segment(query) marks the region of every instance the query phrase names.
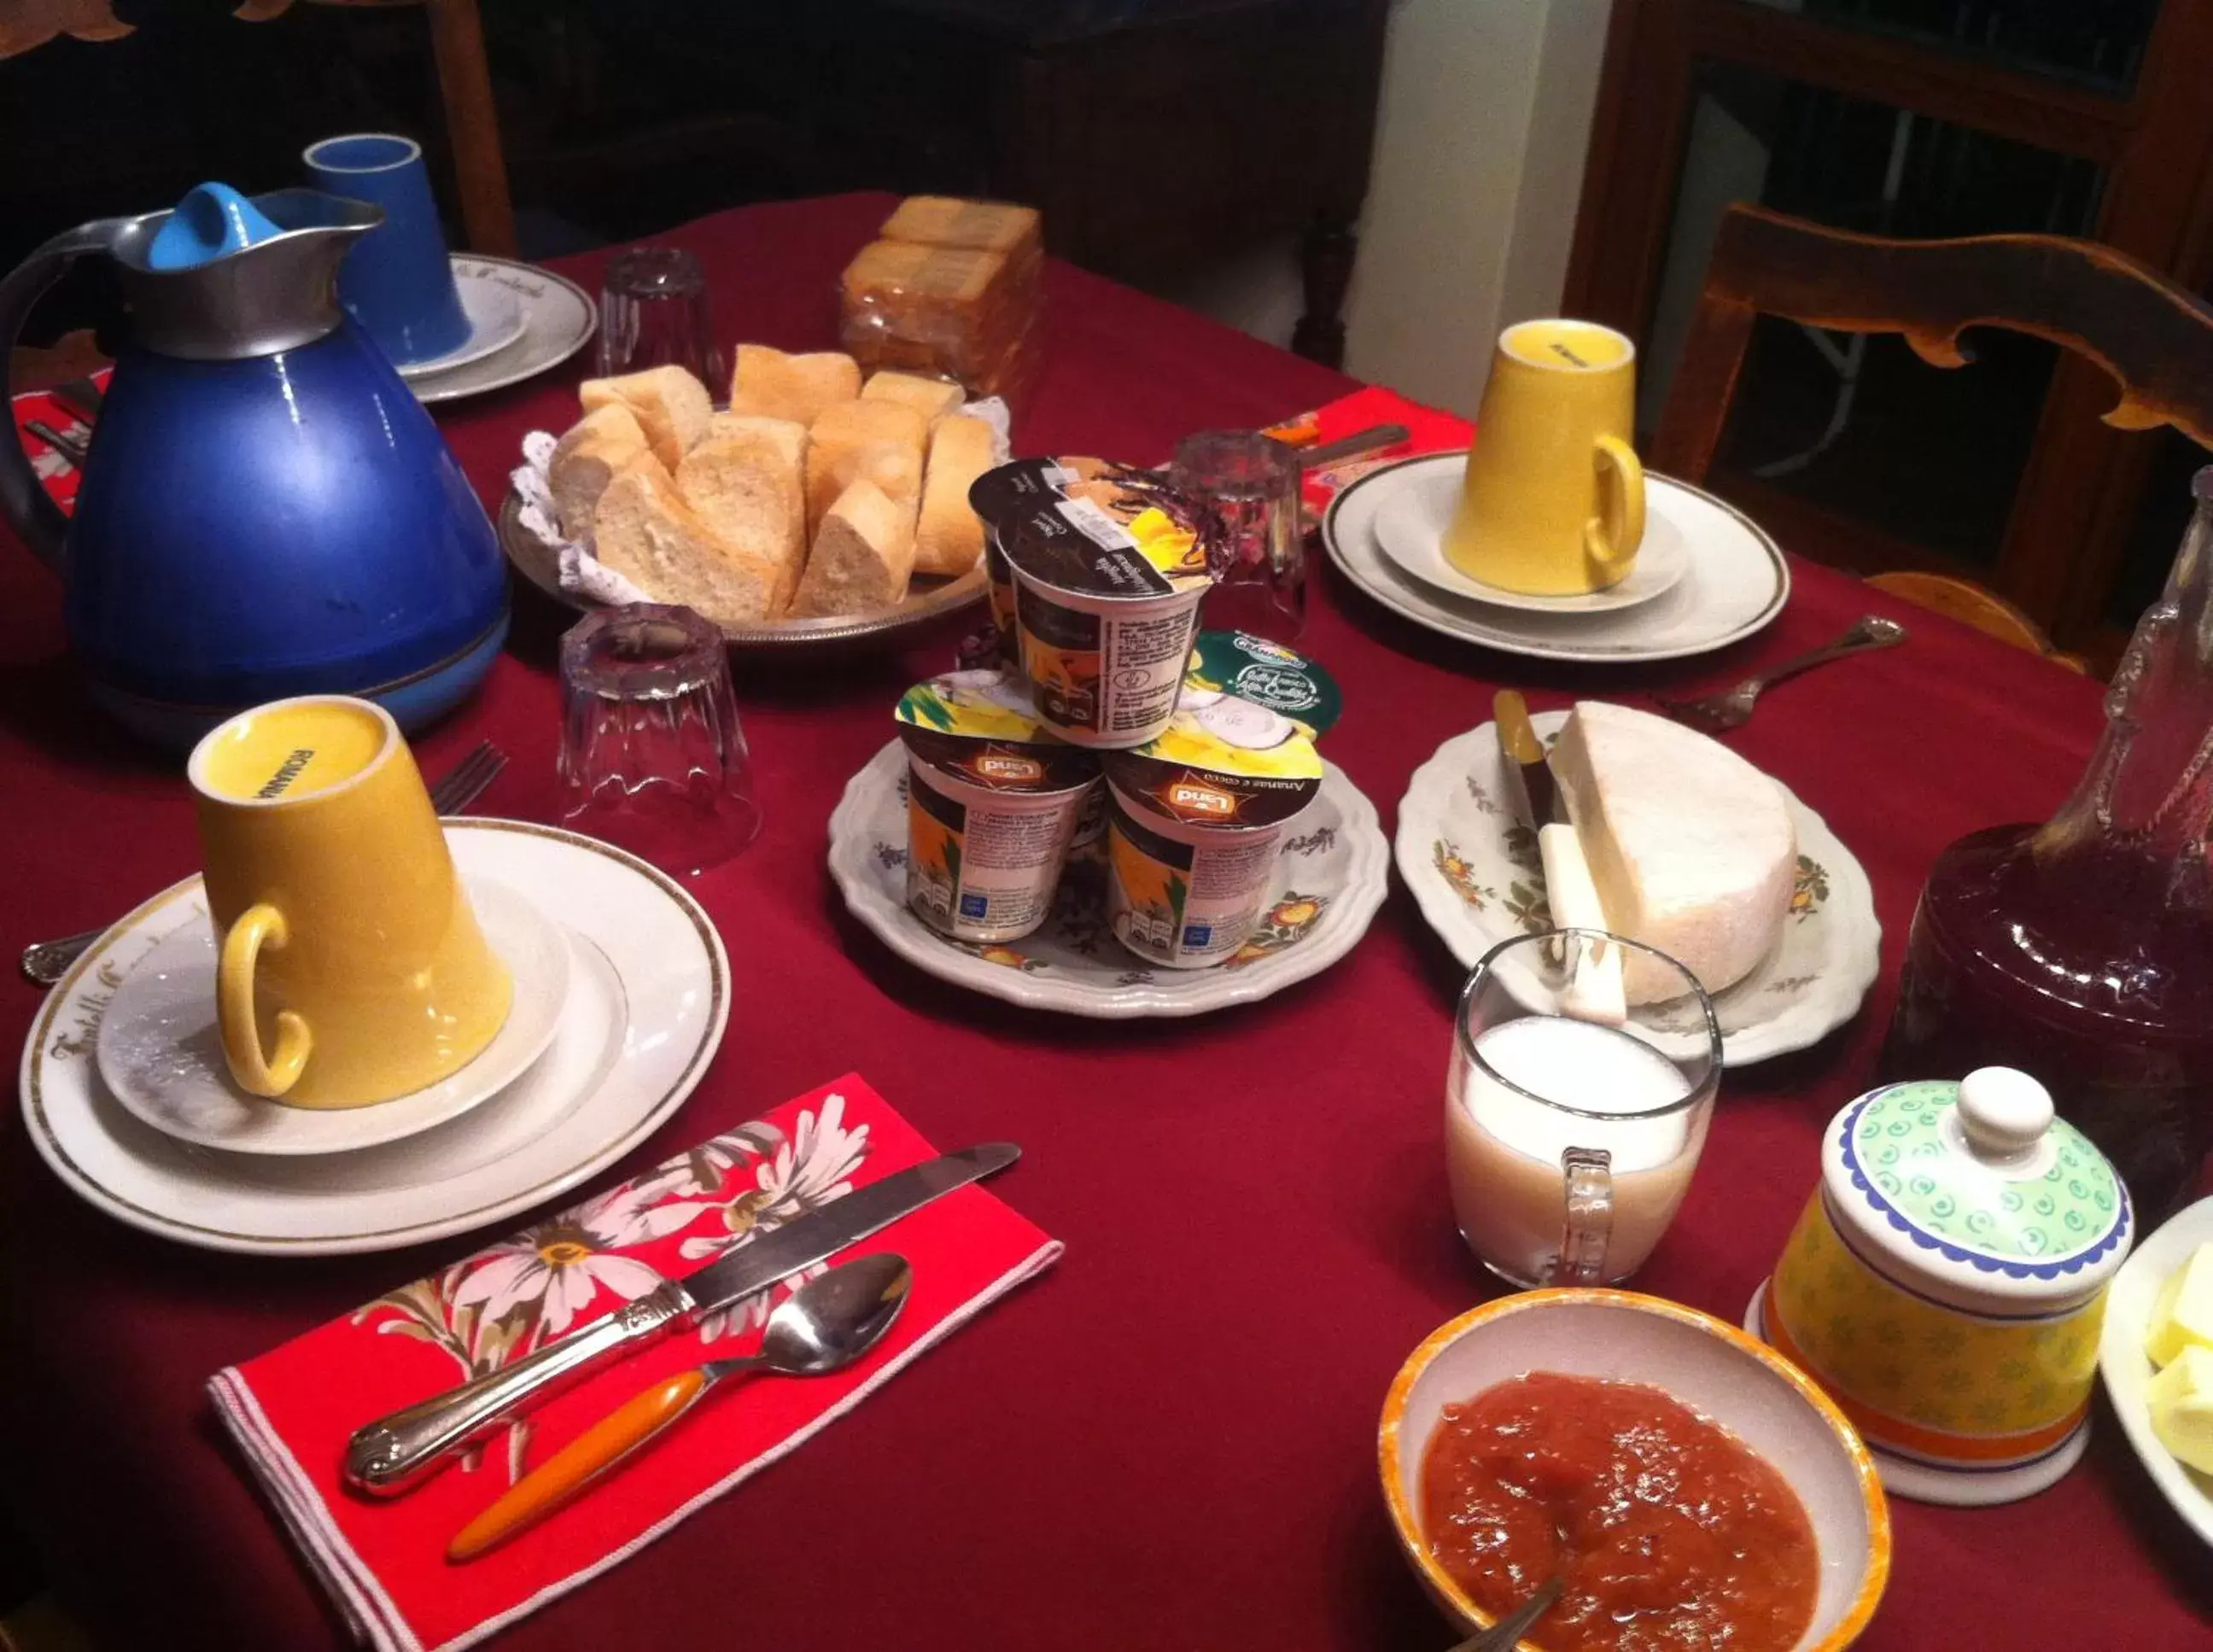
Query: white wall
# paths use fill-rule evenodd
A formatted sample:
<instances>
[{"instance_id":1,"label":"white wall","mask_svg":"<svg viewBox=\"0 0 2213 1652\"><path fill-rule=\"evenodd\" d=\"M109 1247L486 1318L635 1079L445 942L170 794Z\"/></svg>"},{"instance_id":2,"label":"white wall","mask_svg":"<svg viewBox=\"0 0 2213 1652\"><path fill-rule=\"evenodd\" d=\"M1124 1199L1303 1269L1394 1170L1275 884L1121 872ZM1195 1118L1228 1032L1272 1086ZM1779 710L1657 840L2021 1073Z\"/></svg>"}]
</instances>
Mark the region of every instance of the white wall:
<instances>
[{"instance_id":1,"label":"white wall","mask_svg":"<svg viewBox=\"0 0 2213 1652\"><path fill-rule=\"evenodd\" d=\"M1570 243L1611 0L1403 0L1394 9L1386 58L1375 164L1348 311L1347 370L1426 402L1473 413L1497 332L1512 321L1558 311Z\"/></svg>"},{"instance_id":2,"label":"white wall","mask_svg":"<svg viewBox=\"0 0 2213 1652\"><path fill-rule=\"evenodd\" d=\"M1395 0L1386 52L1373 172L1347 313L1347 370L1426 402L1473 413L1497 333L1509 321L1557 312L1570 247L1611 0ZM1261 249L1173 284L1163 295L1273 342L1286 344L1302 307L1295 244Z\"/></svg>"}]
</instances>

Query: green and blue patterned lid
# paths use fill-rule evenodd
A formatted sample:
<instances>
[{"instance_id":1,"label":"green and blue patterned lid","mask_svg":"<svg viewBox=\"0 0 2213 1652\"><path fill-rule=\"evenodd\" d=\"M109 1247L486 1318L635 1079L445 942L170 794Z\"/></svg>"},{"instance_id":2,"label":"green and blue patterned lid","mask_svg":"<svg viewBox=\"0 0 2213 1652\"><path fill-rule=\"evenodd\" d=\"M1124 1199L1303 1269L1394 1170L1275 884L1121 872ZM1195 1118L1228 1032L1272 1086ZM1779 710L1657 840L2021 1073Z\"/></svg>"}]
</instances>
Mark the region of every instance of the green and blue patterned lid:
<instances>
[{"instance_id":1,"label":"green and blue patterned lid","mask_svg":"<svg viewBox=\"0 0 2213 1652\"><path fill-rule=\"evenodd\" d=\"M2080 1299L2100 1288L2127 1254L2133 1219L2125 1187L2108 1161L2074 1125L2055 1118L2049 1094L2033 1078L2009 1069L1986 1067L1960 1081L1923 1081L1891 1085L1864 1095L1836 1118L1823 1147L1824 1178L1832 1211L1875 1250L1866 1259L1907 1286L1933 1284L1948 1300L1963 1295L2039 1306Z\"/></svg>"}]
</instances>

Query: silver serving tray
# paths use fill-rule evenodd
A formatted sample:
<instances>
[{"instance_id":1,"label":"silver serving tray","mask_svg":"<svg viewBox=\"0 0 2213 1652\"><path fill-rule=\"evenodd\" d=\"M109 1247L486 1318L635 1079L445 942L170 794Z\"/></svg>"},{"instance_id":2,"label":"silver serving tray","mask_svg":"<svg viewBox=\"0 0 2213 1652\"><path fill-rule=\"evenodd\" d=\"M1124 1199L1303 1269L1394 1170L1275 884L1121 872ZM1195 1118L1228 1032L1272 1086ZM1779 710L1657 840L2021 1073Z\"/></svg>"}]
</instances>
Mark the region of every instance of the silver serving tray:
<instances>
[{"instance_id":1,"label":"silver serving tray","mask_svg":"<svg viewBox=\"0 0 2213 1652\"><path fill-rule=\"evenodd\" d=\"M722 629L733 650L745 655L787 656L817 652L889 649L905 644L911 634L985 599L987 589L985 572L980 565L950 581L919 580L899 607L868 615L784 620L762 625L725 625ZM520 499L511 492L503 503L497 523L499 540L509 561L528 582L564 607L582 613L597 606L561 588L558 553L524 528L519 520Z\"/></svg>"}]
</instances>

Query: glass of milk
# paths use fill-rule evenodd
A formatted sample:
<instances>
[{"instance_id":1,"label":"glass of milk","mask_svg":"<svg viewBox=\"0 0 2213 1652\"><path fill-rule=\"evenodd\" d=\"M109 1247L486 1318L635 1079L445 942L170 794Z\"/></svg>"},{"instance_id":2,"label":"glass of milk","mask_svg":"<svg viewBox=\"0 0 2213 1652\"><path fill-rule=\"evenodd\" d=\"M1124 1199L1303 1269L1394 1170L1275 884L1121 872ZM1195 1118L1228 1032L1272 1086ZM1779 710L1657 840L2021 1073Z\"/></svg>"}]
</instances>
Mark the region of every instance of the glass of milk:
<instances>
[{"instance_id":1,"label":"glass of milk","mask_svg":"<svg viewBox=\"0 0 2213 1652\"><path fill-rule=\"evenodd\" d=\"M1703 1146L1722 1068L1722 1044L1710 1000L1688 971L1665 954L1598 930L1565 930L1520 937L1495 947L1477 963L1459 1002L1446 1105L1446 1137L1451 1192L1459 1226L1472 1253L1491 1271L1516 1286L1619 1283L1642 1266L1680 1206ZM1623 1009L1617 972L1628 954L1639 954L1683 984L1680 996Z\"/></svg>"}]
</instances>

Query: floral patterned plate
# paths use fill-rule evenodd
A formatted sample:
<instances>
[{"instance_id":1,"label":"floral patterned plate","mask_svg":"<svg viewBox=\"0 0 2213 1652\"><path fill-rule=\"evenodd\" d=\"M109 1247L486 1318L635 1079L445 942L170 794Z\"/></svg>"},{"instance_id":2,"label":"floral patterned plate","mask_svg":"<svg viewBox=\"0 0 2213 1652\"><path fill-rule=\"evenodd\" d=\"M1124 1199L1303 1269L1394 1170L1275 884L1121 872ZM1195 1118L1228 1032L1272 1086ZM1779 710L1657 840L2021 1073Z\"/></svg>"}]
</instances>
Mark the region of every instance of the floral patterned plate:
<instances>
[{"instance_id":1,"label":"floral patterned plate","mask_svg":"<svg viewBox=\"0 0 2213 1652\"><path fill-rule=\"evenodd\" d=\"M1124 949L1107 927L1103 903L1105 868L1094 861L1070 864L1054 913L1039 930L1015 942L987 946L952 942L923 924L905 905L906 762L904 747L894 740L851 779L830 822L830 866L851 911L894 951L933 975L1020 1005L1105 1019L1191 1015L1259 999L1334 964L1360 940L1387 892L1388 852L1374 806L1334 765L1327 765L1317 799L1290 826L1259 925L1242 948L1218 966L1186 972L1152 966Z\"/></svg>"},{"instance_id":2,"label":"floral patterned plate","mask_svg":"<svg viewBox=\"0 0 2213 1652\"><path fill-rule=\"evenodd\" d=\"M20 1076L27 1131L47 1164L74 1192L119 1220L180 1242L216 1250L289 1256L395 1249L509 1219L572 1187L628 1152L683 1104L719 1045L731 1001L728 960L710 920L676 882L619 849L555 828L499 820L448 821L448 840L463 877L501 882L564 924L572 952L569 988L554 1040L528 1071L492 1099L447 1123L402 1139L339 1154L275 1158L221 1152L176 1140L125 1113L102 1083L95 1056L99 1026L123 980L178 928L207 923L197 876L156 895L111 929L50 993L27 1039Z\"/></svg>"},{"instance_id":3,"label":"floral patterned plate","mask_svg":"<svg viewBox=\"0 0 2213 1652\"><path fill-rule=\"evenodd\" d=\"M1489 723L1448 741L1413 775L1399 811L1396 862L1428 922L1467 966L1499 942L1550 927L1544 879L1533 832L1513 821L1505 798L1495 726ZM1879 972L1881 932L1866 873L1816 814L1781 787L1795 825L1800 852L1796 886L1781 942L1752 974L1715 997L1726 1065L1740 1066L1809 1045L1852 1017ZM1549 745L1568 715L1558 711L1534 715L1533 723Z\"/></svg>"}]
</instances>

